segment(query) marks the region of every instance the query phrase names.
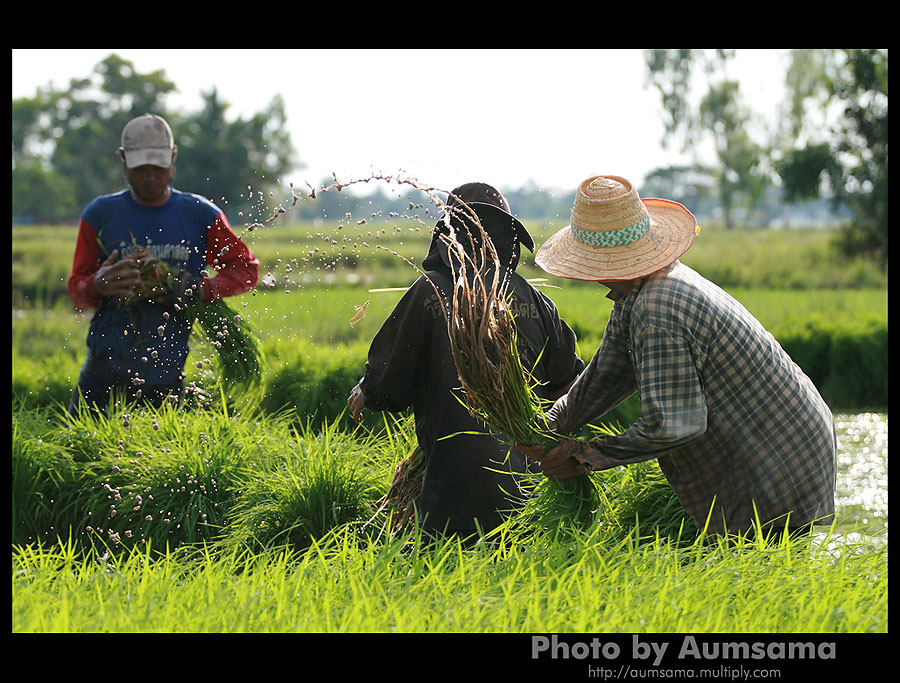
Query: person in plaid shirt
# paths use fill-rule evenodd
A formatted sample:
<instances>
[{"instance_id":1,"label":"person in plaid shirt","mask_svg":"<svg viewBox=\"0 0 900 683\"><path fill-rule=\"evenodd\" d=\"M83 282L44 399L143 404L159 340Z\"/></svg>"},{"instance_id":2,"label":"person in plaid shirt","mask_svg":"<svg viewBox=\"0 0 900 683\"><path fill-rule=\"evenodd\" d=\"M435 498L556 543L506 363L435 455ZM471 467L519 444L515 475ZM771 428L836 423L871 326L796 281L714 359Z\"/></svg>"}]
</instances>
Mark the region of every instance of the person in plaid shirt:
<instances>
[{"instance_id":1,"label":"person in plaid shirt","mask_svg":"<svg viewBox=\"0 0 900 683\"><path fill-rule=\"evenodd\" d=\"M566 395L557 400L547 414L558 434L572 434L638 391L643 415L626 431L591 442L563 437L553 449L518 447L540 463L547 478L561 479L655 458L679 499L698 527L711 535L752 532L758 520L765 528L796 530L833 522L836 461L836 438L832 413L813 384L764 327L735 299L678 260L700 230L692 214L682 205L663 199L641 199L629 181L615 176L595 176L579 185L570 225L550 237L534 257L537 264L547 272L562 277L600 282L608 287L614 304L599 350Z\"/></svg>"}]
</instances>

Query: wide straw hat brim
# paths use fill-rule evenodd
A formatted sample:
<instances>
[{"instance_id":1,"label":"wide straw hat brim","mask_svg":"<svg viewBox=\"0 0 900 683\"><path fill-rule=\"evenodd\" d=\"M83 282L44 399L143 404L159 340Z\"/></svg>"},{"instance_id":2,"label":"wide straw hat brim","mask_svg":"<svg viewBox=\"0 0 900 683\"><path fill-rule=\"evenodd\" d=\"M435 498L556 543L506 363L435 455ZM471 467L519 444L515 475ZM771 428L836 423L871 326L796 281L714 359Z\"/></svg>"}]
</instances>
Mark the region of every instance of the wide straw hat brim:
<instances>
[{"instance_id":1,"label":"wide straw hat brim","mask_svg":"<svg viewBox=\"0 0 900 683\"><path fill-rule=\"evenodd\" d=\"M591 281L627 281L644 277L660 270L671 264L686 252L692 244L697 231L696 218L684 206L674 201L662 199L641 199L650 217L649 228L644 236L630 244L601 247L583 243L574 236L570 225L551 236L535 254L535 263L547 273L564 278Z\"/></svg>"}]
</instances>

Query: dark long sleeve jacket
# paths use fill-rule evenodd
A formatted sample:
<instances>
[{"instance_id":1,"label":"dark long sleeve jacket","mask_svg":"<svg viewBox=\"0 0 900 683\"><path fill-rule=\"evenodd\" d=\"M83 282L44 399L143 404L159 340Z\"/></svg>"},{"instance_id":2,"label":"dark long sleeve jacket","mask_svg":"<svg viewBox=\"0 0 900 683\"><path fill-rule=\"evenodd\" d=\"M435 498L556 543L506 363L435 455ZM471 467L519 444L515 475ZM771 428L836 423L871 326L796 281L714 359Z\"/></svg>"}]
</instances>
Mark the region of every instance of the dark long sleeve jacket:
<instances>
[{"instance_id":1,"label":"dark long sleeve jacket","mask_svg":"<svg viewBox=\"0 0 900 683\"><path fill-rule=\"evenodd\" d=\"M409 288L373 340L361 385L367 409L398 412L413 407L418 441L426 456L426 471L419 503L420 519L427 530L474 531L476 518L482 529L491 529L501 521L503 512L515 507L519 476L527 470L524 456L506 443L506 437L489 435L487 426L471 416L461 401L460 382L451 352L446 320L440 302L448 302L452 284L449 269L438 268L423 275ZM508 274L522 364L530 368L540 356L533 374L545 384L538 391L549 398L569 385L585 366L575 351L575 334L560 317L554 303L515 272Z\"/></svg>"}]
</instances>

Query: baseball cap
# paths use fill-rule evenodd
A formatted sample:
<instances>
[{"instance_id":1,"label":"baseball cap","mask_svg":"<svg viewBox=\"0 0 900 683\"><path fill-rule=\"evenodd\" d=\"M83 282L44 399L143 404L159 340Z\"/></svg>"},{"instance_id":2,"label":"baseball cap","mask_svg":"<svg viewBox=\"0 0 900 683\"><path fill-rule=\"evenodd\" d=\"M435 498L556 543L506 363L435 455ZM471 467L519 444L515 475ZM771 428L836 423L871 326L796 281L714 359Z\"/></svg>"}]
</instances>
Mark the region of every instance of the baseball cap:
<instances>
[{"instance_id":1,"label":"baseball cap","mask_svg":"<svg viewBox=\"0 0 900 683\"><path fill-rule=\"evenodd\" d=\"M132 168L147 164L169 168L172 164L172 152L174 148L174 139L170 126L161 116L150 114L145 114L129 121L123 129L121 137L121 149L124 154L126 166Z\"/></svg>"}]
</instances>

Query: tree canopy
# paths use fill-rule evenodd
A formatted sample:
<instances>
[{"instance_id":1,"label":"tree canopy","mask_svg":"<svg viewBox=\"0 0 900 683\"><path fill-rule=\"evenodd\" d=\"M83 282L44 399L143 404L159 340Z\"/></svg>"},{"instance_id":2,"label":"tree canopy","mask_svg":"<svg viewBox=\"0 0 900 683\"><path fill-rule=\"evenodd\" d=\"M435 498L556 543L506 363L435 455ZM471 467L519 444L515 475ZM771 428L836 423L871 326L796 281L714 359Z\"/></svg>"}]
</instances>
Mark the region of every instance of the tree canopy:
<instances>
[{"instance_id":1,"label":"tree canopy","mask_svg":"<svg viewBox=\"0 0 900 683\"><path fill-rule=\"evenodd\" d=\"M764 139L750 138L751 111L742 102L738 82L728 79L726 66L734 54L727 50L654 49L645 51L648 83L658 90L663 108L664 146L679 143L683 151L696 147L701 140L713 140L717 164L706 169L715 180L718 202L728 228L731 212L738 206L753 207L764 201L767 186L779 183L787 203L827 196L839 207L850 209L853 217L842 233L840 246L847 254L871 254L886 264L887 234L888 61L886 49L806 49L790 51L786 80L789 98L783 122L767 132ZM699 98L690 97L694 88L706 88ZM657 182L663 177L650 174L649 181Z\"/></svg>"},{"instance_id":2,"label":"tree canopy","mask_svg":"<svg viewBox=\"0 0 900 683\"><path fill-rule=\"evenodd\" d=\"M787 77L791 97L789 138L792 144L786 146L777 166L789 200L828 194L836 204L846 205L852 210L854 219L844 230L841 245L847 253L870 253L886 263L887 249L888 157L888 59L886 50L872 49L793 50Z\"/></svg>"},{"instance_id":3,"label":"tree canopy","mask_svg":"<svg viewBox=\"0 0 900 683\"><path fill-rule=\"evenodd\" d=\"M707 137L712 140L718 164L709 169L714 179L725 228L733 227L733 210L739 205L752 205L759 200L765 187L764 146L750 137L748 126L751 116L749 108L742 101L738 82L727 77L726 66L734 51L727 50L653 49L645 52L648 82L659 91L664 111L665 132L662 142L665 147L680 139L682 151L691 148ZM706 75L705 84L707 89L696 108L690 98L698 70Z\"/></svg>"},{"instance_id":4,"label":"tree canopy","mask_svg":"<svg viewBox=\"0 0 900 683\"><path fill-rule=\"evenodd\" d=\"M94 197L125 187L121 161L116 155L122 129L129 119L148 112L158 114L169 120L179 151L175 184L180 189L205 195L218 203L233 221L239 214L268 210L267 196L279 189L279 179L293 167L295 152L284 124L286 119L282 99L277 95L263 110L248 119L227 120L228 104L220 100L215 88L203 94L203 107L197 112L169 111L165 99L176 87L161 70L143 74L138 72L132 63L113 54L101 61L87 78L72 79L65 89L42 88L32 97L14 99L12 105L13 167L13 217L44 221L72 220Z\"/></svg>"}]
</instances>

